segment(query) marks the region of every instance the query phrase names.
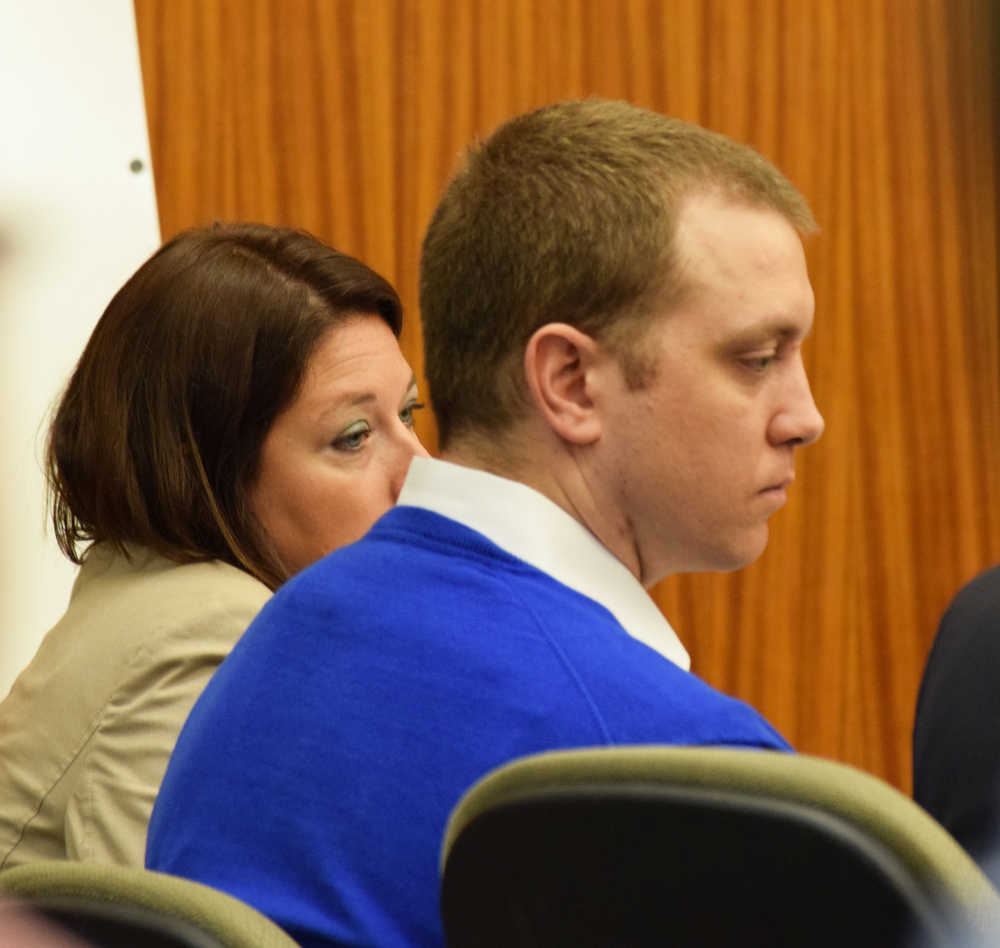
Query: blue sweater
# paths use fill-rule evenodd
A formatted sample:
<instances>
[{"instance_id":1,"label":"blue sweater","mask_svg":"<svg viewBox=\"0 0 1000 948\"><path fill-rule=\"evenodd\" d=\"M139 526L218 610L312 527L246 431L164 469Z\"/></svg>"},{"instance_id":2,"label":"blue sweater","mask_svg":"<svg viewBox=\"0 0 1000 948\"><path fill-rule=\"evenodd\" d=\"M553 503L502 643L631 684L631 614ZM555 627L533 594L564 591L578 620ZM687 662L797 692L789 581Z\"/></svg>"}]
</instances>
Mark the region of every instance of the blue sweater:
<instances>
[{"instance_id":1,"label":"blue sweater","mask_svg":"<svg viewBox=\"0 0 1000 948\"><path fill-rule=\"evenodd\" d=\"M444 942L438 914L438 854L447 817L463 792L482 774L515 757L549 749L627 743L719 744L789 749L784 740L750 707L721 694L628 635L607 610L454 521L422 509L399 506L384 516L364 539L305 570L275 594L211 680L182 731L157 800L149 830L146 865L220 887L256 906L304 945L431 946Z\"/></svg>"}]
</instances>

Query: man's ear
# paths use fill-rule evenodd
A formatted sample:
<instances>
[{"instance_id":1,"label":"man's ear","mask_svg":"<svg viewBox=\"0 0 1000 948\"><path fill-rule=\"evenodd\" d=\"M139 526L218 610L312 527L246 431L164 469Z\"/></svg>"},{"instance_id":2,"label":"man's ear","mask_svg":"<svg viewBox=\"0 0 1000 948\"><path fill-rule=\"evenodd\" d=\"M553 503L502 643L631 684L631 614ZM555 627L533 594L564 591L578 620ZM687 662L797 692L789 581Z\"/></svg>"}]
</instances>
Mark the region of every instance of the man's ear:
<instances>
[{"instance_id":1,"label":"man's ear","mask_svg":"<svg viewBox=\"0 0 1000 948\"><path fill-rule=\"evenodd\" d=\"M524 357L525 377L536 409L554 432L567 442L580 445L594 443L601 435L601 419L593 398L592 374L603 357L601 347L592 337L565 323L550 323L542 326L529 338Z\"/></svg>"}]
</instances>

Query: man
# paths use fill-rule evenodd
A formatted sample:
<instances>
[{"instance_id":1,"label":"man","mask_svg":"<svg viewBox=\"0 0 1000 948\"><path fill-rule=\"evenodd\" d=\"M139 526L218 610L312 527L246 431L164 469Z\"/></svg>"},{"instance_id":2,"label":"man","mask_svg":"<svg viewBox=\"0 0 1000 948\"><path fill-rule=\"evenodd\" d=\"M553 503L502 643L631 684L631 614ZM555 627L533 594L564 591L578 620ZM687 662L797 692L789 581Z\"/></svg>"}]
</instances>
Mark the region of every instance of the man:
<instances>
[{"instance_id":1,"label":"man","mask_svg":"<svg viewBox=\"0 0 1000 948\"><path fill-rule=\"evenodd\" d=\"M814 226L804 199L757 153L712 133L620 102L565 102L509 121L469 154L441 200L425 238L420 269L427 378L440 430L442 460L416 459L396 506L360 542L324 560L279 590L214 678L179 741L151 824L147 864L219 886L261 908L305 945L434 945L442 939L437 913L437 856L447 816L463 791L487 770L518 755L560 747L640 742L735 745L787 749L785 741L752 709L714 691L687 671L688 656L644 589L673 572L741 568L764 551L768 517L781 506L794 475L794 451L819 437L823 424L811 396L801 356L814 305L799 234Z\"/></svg>"}]
</instances>

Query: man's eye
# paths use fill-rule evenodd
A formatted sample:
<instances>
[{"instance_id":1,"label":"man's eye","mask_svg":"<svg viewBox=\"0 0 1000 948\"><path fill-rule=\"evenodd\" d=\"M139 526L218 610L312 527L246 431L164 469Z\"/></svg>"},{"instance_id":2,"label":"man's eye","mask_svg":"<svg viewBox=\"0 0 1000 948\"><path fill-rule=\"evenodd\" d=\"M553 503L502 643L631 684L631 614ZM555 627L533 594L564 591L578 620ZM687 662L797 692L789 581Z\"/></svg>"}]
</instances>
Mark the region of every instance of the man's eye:
<instances>
[{"instance_id":1,"label":"man's eye","mask_svg":"<svg viewBox=\"0 0 1000 948\"><path fill-rule=\"evenodd\" d=\"M370 429L366 423L362 422L352 426L339 436L332 443L334 448L341 451L350 452L356 452L360 450L371 433Z\"/></svg>"},{"instance_id":2,"label":"man's eye","mask_svg":"<svg viewBox=\"0 0 1000 948\"><path fill-rule=\"evenodd\" d=\"M406 405L400 413L400 418L407 427L414 428L414 413L426 407L424 403L414 401Z\"/></svg>"},{"instance_id":3,"label":"man's eye","mask_svg":"<svg viewBox=\"0 0 1000 948\"><path fill-rule=\"evenodd\" d=\"M741 361L743 365L752 371L758 373L763 373L776 358L776 353L769 353L769 354L744 358Z\"/></svg>"}]
</instances>

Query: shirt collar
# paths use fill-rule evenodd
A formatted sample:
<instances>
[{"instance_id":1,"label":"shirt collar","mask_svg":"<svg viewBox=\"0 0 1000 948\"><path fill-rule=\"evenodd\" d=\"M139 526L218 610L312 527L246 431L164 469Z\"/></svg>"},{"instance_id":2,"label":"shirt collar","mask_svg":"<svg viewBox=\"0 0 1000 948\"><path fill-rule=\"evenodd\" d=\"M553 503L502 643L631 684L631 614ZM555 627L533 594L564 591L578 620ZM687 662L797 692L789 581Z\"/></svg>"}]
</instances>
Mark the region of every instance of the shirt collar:
<instances>
[{"instance_id":1,"label":"shirt collar","mask_svg":"<svg viewBox=\"0 0 1000 948\"><path fill-rule=\"evenodd\" d=\"M605 607L632 637L639 640L685 670L690 668L690 658L667 620L634 575L575 518L540 493L524 484L475 469L436 459L414 457L397 503L426 509L459 522L480 533L501 548Z\"/></svg>"}]
</instances>

